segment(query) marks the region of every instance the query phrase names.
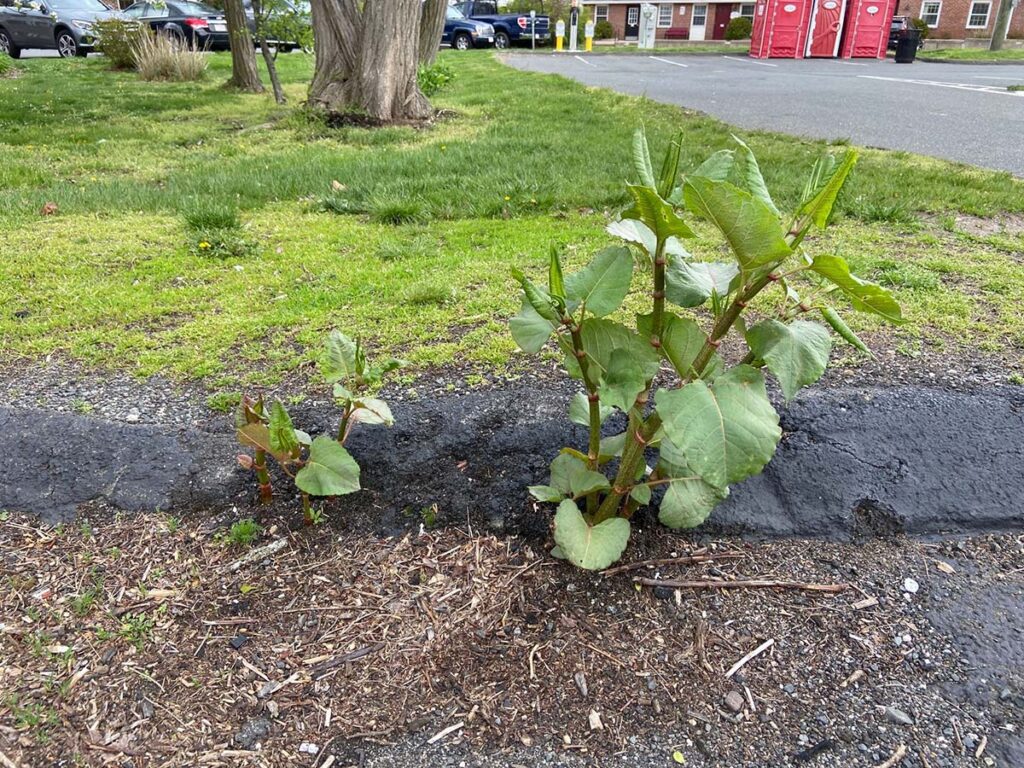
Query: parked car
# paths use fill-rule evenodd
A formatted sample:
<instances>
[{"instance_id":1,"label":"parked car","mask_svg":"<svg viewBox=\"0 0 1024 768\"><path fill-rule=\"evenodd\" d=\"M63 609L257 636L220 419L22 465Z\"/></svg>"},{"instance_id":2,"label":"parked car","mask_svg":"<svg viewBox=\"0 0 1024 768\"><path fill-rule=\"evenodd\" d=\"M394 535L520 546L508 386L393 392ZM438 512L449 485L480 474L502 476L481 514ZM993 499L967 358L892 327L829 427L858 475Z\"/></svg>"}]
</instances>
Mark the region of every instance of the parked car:
<instances>
[{"instance_id":1,"label":"parked car","mask_svg":"<svg viewBox=\"0 0 1024 768\"><path fill-rule=\"evenodd\" d=\"M463 13L453 6L448 6L446 20L442 36L441 43L446 44L457 50L468 50L475 47L489 47L495 43L495 30L490 24L467 19Z\"/></svg>"},{"instance_id":2,"label":"parked car","mask_svg":"<svg viewBox=\"0 0 1024 768\"><path fill-rule=\"evenodd\" d=\"M298 48L312 48L312 29L311 10L307 2L298 4L285 0L274 0L270 2L262 0L261 8L269 46L277 48L281 52L289 52ZM253 0L243 0L243 8L251 26L255 26L255 15L253 7Z\"/></svg>"},{"instance_id":3,"label":"parked car","mask_svg":"<svg viewBox=\"0 0 1024 768\"><path fill-rule=\"evenodd\" d=\"M489 23L494 29L494 44L497 49L506 49L516 43L530 44L533 35L538 43L548 43L551 37L549 16L538 15L532 20L529 14L500 14L495 0L475 0L454 3L454 7L469 19Z\"/></svg>"},{"instance_id":4,"label":"parked car","mask_svg":"<svg viewBox=\"0 0 1024 768\"><path fill-rule=\"evenodd\" d=\"M46 0L36 1L0 0L0 52L15 58L20 57L22 49L40 49L57 50L62 57L84 56L94 48L93 24L96 20L115 18L119 15L98 0Z\"/></svg>"},{"instance_id":5,"label":"parked car","mask_svg":"<svg viewBox=\"0 0 1024 768\"><path fill-rule=\"evenodd\" d=\"M192 0L171 0L167 2L138 2L125 9L123 13L127 16L148 24L157 33L166 35L198 48L210 50L230 50L230 43L225 15L221 11ZM250 18L248 22L251 32L255 33L255 24Z\"/></svg>"}]
</instances>

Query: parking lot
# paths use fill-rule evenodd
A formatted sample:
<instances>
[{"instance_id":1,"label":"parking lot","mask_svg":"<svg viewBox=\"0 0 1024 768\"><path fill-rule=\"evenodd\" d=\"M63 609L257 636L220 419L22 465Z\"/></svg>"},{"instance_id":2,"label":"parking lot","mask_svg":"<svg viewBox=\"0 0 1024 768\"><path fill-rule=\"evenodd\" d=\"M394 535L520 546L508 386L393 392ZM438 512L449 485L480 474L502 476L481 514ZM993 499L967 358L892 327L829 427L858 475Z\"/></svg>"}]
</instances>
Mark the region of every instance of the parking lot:
<instances>
[{"instance_id":1,"label":"parking lot","mask_svg":"<svg viewBox=\"0 0 1024 768\"><path fill-rule=\"evenodd\" d=\"M1024 85L1024 65L1001 66L918 62L899 66L892 61L790 60L756 60L743 56L660 55L508 54L507 63L524 70L560 74L580 82L696 109L747 129L765 129L821 139L848 139L857 145L904 150L1013 173L1024 177L1024 92L1008 91L1007 86Z\"/></svg>"}]
</instances>

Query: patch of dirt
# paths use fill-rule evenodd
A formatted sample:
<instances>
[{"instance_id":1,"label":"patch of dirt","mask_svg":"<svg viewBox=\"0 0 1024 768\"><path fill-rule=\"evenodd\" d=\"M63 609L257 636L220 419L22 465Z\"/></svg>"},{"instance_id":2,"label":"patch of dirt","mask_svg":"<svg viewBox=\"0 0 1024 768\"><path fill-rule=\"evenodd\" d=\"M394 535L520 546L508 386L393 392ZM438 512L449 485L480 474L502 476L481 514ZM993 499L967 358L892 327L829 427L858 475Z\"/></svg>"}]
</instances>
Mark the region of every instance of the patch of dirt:
<instances>
[{"instance_id":1,"label":"patch of dirt","mask_svg":"<svg viewBox=\"0 0 1024 768\"><path fill-rule=\"evenodd\" d=\"M1024 214L1003 213L993 218L980 217L962 213L955 216L955 225L958 230L973 236L984 237L1001 234L1016 235L1024 234Z\"/></svg>"},{"instance_id":2,"label":"patch of dirt","mask_svg":"<svg viewBox=\"0 0 1024 768\"><path fill-rule=\"evenodd\" d=\"M904 748L910 765L947 766L1008 765L1021 723L1021 658L1003 656L995 678L957 643L965 617L989 628L986 642L998 646L1020 630L1024 538L1003 536L933 546L893 538L861 547L793 541L762 545L637 531L625 560L638 566L605 576L575 570L520 541L449 529L390 539L315 528L287 535L283 520L266 519L258 545L279 547L237 567L232 563L255 551L228 546L217 538L217 522L198 517L182 521L97 516L89 526L52 530L15 515L0 523L0 551L5 577L0 612L0 754L20 766L346 766L671 765L674 751L690 766L876 766ZM844 587L836 593L796 588L726 588L748 578ZM1000 622L989 621L976 591L991 585L1003 590ZM702 588L641 585L636 579L705 581ZM989 695L963 698L949 694L966 686Z\"/></svg>"}]
</instances>

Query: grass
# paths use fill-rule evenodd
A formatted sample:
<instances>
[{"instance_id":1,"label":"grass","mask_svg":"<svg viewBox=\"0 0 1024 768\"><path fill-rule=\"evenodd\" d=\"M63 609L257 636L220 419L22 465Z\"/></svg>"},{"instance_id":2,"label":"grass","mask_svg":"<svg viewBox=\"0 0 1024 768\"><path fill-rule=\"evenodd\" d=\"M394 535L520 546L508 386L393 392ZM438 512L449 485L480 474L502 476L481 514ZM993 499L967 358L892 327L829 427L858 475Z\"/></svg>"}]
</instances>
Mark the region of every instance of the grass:
<instances>
[{"instance_id":1,"label":"grass","mask_svg":"<svg viewBox=\"0 0 1024 768\"><path fill-rule=\"evenodd\" d=\"M0 260L0 364L54 356L92 366L205 379L212 393L236 393L240 386L273 383L318 354L321 339L332 326L362 337L376 350L408 359L417 370L458 363L480 371L515 363L516 353L504 320L518 309L510 268L542 274L551 244L563 247L569 268L609 241L602 228L625 205L632 131L643 122L656 153L678 129L684 132L684 168L731 142L729 125L671 107L505 68L488 52L443 54L457 79L433 99L449 115L428 129L332 129L294 106L279 108L270 98L223 91L231 60L220 54L210 56L210 76L202 83L143 83L130 73L110 73L102 60L25 60L21 78L0 81ZM866 275L894 286L909 318L896 340L912 348L923 340L996 349L1024 344L1024 285L1015 256L1023 247L1019 235L971 238L944 224L960 213L983 217L1024 212L1024 185L1010 176L894 152L866 150L838 208L836 226L820 245L846 254ZM815 157L831 148L823 143L758 132L747 134L779 206L793 206ZM301 103L313 62L299 53L278 59L291 104ZM696 245L698 256L718 253L714 239ZM871 318L851 316L855 330L872 331ZM212 402L226 409L236 394L220 394ZM40 215L46 203L56 204L56 214Z\"/></svg>"},{"instance_id":2,"label":"grass","mask_svg":"<svg viewBox=\"0 0 1024 768\"><path fill-rule=\"evenodd\" d=\"M923 50L918 53L919 57L925 59L936 59L958 61L999 61L1024 62L1024 48L1013 48L994 51L978 48L946 48L942 49L935 49Z\"/></svg>"}]
</instances>

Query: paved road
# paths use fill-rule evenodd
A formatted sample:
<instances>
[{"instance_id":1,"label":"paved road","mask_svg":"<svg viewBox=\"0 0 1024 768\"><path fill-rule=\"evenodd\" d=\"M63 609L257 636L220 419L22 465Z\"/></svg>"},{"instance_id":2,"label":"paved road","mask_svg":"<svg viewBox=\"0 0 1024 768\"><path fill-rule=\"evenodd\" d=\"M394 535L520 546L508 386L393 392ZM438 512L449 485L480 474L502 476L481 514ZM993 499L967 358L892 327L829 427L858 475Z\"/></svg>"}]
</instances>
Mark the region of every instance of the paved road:
<instances>
[{"instance_id":1,"label":"paved road","mask_svg":"<svg viewBox=\"0 0 1024 768\"><path fill-rule=\"evenodd\" d=\"M742 56L688 56L509 54L506 62L522 70L561 74L584 83L697 109L747 129L766 129L815 138L848 139L859 145L904 150L1010 172L1024 178L1024 92L1009 92L1007 85L1024 85L1024 65L995 66L917 62L899 66L892 61L786 60L759 61Z\"/></svg>"}]
</instances>

